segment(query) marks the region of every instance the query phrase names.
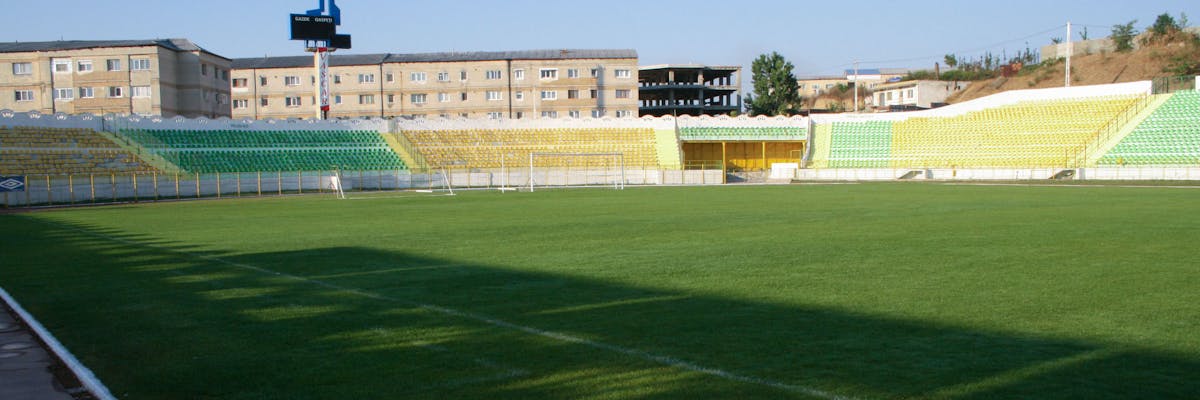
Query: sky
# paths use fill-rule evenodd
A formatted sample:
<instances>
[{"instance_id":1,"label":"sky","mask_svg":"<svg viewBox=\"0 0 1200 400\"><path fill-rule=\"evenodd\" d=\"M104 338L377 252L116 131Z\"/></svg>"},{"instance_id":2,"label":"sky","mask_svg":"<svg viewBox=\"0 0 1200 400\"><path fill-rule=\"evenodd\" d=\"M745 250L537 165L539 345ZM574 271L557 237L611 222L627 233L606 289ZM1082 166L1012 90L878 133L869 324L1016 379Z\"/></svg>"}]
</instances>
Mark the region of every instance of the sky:
<instances>
[{"instance_id":1,"label":"sky","mask_svg":"<svg viewBox=\"0 0 1200 400\"><path fill-rule=\"evenodd\" d=\"M341 54L589 48L636 49L642 65L681 63L744 66L749 86L749 64L760 54L778 52L794 64L797 76L838 74L858 59L860 68L930 68L950 52L966 58L987 52L1012 54L1028 46L1036 49L1066 35L1066 22L1073 22L1077 33L1085 27L1093 39L1109 35L1112 25L1138 20L1136 27L1143 31L1161 13L1188 14L1192 25L1200 25L1200 0L1035 0L971 1L929 0L914 2L862 0L856 1L745 0L741 1L671 0L449 0L427 1L383 0L338 0L343 20L338 32L353 35L354 48ZM302 43L289 41L288 14L317 8L319 0L119 0L101 3L94 0L20 1L4 0L7 19L0 33L0 42L24 41L188 38L210 51L229 58L304 55Z\"/></svg>"}]
</instances>

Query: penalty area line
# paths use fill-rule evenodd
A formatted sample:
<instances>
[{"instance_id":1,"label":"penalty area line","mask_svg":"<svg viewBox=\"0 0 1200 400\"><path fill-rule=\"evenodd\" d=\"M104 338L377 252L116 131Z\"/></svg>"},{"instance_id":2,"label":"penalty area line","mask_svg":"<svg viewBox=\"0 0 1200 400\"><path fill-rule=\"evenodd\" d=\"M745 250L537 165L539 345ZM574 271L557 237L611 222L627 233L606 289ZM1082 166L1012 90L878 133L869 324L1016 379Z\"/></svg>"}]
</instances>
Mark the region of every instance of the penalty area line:
<instances>
[{"instance_id":1,"label":"penalty area line","mask_svg":"<svg viewBox=\"0 0 1200 400\"><path fill-rule=\"evenodd\" d=\"M661 355L563 333L518 324L476 313L384 295L324 281L272 270L257 266L228 260L218 257L133 241L111 235L98 233L51 221L34 219L41 222L94 237L131 246L166 252L189 258L207 261L309 284L372 299L402 304L436 313L460 318L562 342L581 345L687 371L725 379L731 381L768 387L829 400L856 400L853 398L809 387L785 383L768 379L735 373L716 368L700 365L671 356Z\"/></svg>"}]
</instances>

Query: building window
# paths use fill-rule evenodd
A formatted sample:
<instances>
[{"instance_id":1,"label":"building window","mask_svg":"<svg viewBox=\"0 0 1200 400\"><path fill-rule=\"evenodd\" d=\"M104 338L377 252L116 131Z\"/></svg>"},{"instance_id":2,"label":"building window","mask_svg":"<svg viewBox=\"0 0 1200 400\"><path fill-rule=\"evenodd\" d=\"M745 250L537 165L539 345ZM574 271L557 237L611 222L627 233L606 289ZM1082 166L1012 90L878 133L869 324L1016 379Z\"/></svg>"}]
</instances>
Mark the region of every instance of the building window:
<instances>
[{"instance_id":1,"label":"building window","mask_svg":"<svg viewBox=\"0 0 1200 400\"><path fill-rule=\"evenodd\" d=\"M90 60L82 60L77 62L77 72L83 73L92 72L94 69L93 62Z\"/></svg>"},{"instance_id":2,"label":"building window","mask_svg":"<svg viewBox=\"0 0 1200 400\"><path fill-rule=\"evenodd\" d=\"M461 101L467 101L468 99L468 94L465 92L461 92L460 95Z\"/></svg>"},{"instance_id":3,"label":"building window","mask_svg":"<svg viewBox=\"0 0 1200 400\"><path fill-rule=\"evenodd\" d=\"M567 72L567 77L570 78L579 78L579 70L577 69L568 69Z\"/></svg>"},{"instance_id":4,"label":"building window","mask_svg":"<svg viewBox=\"0 0 1200 400\"><path fill-rule=\"evenodd\" d=\"M631 78L632 76L631 70L627 69L617 69L614 71L616 79L617 78Z\"/></svg>"},{"instance_id":5,"label":"building window","mask_svg":"<svg viewBox=\"0 0 1200 400\"><path fill-rule=\"evenodd\" d=\"M514 93L514 97L516 101L523 101L524 99L524 92L522 91L518 91Z\"/></svg>"},{"instance_id":6,"label":"building window","mask_svg":"<svg viewBox=\"0 0 1200 400\"><path fill-rule=\"evenodd\" d=\"M233 100L233 108L236 109L248 109L248 100L244 99Z\"/></svg>"},{"instance_id":7,"label":"building window","mask_svg":"<svg viewBox=\"0 0 1200 400\"><path fill-rule=\"evenodd\" d=\"M424 72L414 72L410 74L410 81L418 83L425 83L427 80L427 74Z\"/></svg>"},{"instance_id":8,"label":"building window","mask_svg":"<svg viewBox=\"0 0 1200 400\"><path fill-rule=\"evenodd\" d=\"M52 69L54 73L71 73L72 62L69 60L55 60L52 65Z\"/></svg>"},{"instance_id":9,"label":"building window","mask_svg":"<svg viewBox=\"0 0 1200 400\"><path fill-rule=\"evenodd\" d=\"M207 76L208 70L208 65L202 63L201 66L201 75L203 76Z\"/></svg>"},{"instance_id":10,"label":"building window","mask_svg":"<svg viewBox=\"0 0 1200 400\"><path fill-rule=\"evenodd\" d=\"M577 119L581 117L581 115L580 111L576 110L572 110L568 112L568 116L571 118Z\"/></svg>"},{"instance_id":11,"label":"building window","mask_svg":"<svg viewBox=\"0 0 1200 400\"><path fill-rule=\"evenodd\" d=\"M513 74L514 80L524 80L525 78L525 70L523 69L515 69L514 71L513 69Z\"/></svg>"},{"instance_id":12,"label":"building window","mask_svg":"<svg viewBox=\"0 0 1200 400\"><path fill-rule=\"evenodd\" d=\"M147 98L151 97L151 90L150 86L133 86L131 89L131 97L136 98Z\"/></svg>"},{"instance_id":13,"label":"building window","mask_svg":"<svg viewBox=\"0 0 1200 400\"><path fill-rule=\"evenodd\" d=\"M466 70L462 70L461 72L460 70L460 81L467 81L468 77L468 74Z\"/></svg>"},{"instance_id":14,"label":"building window","mask_svg":"<svg viewBox=\"0 0 1200 400\"><path fill-rule=\"evenodd\" d=\"M91 87L82 87L78 88L80 98L94 98L94 89Z\"/></svg>"},{"instance_id":15,"label":"building window","mask_svg":"<svg viewBox=\"0 0 1200 400\"><path fill-rule=\"evenodd\" d=\"M487 118L493 120L498 120L503 118L503 114L500 112L491 112L487 113Z\"/></svg>"},{"instance_id":16,"label":"building window","mask_svg":"<svg viewBox=\"0 0 1200 400\"><path fill-rule=\"evenodd\" d=\"M579 97L579 90L575 89L572 89L567 91L568 97L568 99L578 99Z\"/></svg>"},{"instance_id":17,"label":"building window","mask_svg":"<svg viewBox=\"0 0 1200 400\"><path fill-rule=\"evenodd\" d=\"M285 76L284 80L286 86L299 86L300 84L300 78L297 76Z\"/></svg>"},{"instance_id":18,"label":"building window","mask_svg":"<svg viewBox=\"0 0 1200 400\"><path fill-rule=\"evenodd\" d=\"M387 97L387 102L388 104L392 104L395 103L395 94L388 94Z\"/></svg>"},{"instance_id":19,"label":"building window","mask_svg":"<svg viewBox=\"0 0 1200 400\"><path fill-rule=\"evenodd\" d=\"M557 91L541 91L541 99L544 100L557 100Z\"/></svg>"},{"instance_id":20,"label":"building window","mask_svg":"<svg viewBox=\"0 0 1200 400\"><path fill-rule=\"evenodd\" d=\"M14 75L32 75L32 63L12 63L12 71Z\"/></svg>"},{"instance_id":21,"label":"building window","mask_svg":"<svg viewBox=\"0 0 1200 400\"><path fill-rule=\"evenodd\" d=\"M358 83L363 84L368 84L373 83L375 82L375 78L374 74L359 74L358 77Z\"/></svg>"},{"instance_id":22,"label":"building window","mask_svg":"<svg viewBox=\"0 0 1200 400\"><path fill-rule=\"evenodd\" d=\"M260 86L267 86L268 84L268 78L264 76L259 76Z\"/></svg>"},{"instance_id":23,"label":"building window","mask_svg":"<svg viewBox=\"0 0 1200 400\"><path fill-rule=\"evenodd\" d=\"M342 83L341 76L339 75L333 75L333 79L332 79L334 84L340 84Z\"/></svg>"},{"instance_id":24,"label":"building window","mask_svg":"<svg viewBox=\"0 0 1200 400\"><path fill-rule=\"evenodd\" d=\"M558 69L540 69L540 79L551 80L558 79Z\"/></svg>"},{"instance_id":25,"label":"building window","mask_svg":"<svg viewBox=\"0 0 1200 400\"><path fill-rule=\"evenodd\" d=\"M486 95L487 100L491 101L495 101L502 100L501 92L499 91L488 91L487 90Z\"/></svg>"},{"instance_id":26,"label":"building window","mask_svg":"<svg viewBox=\"0 0 1200 400\"><path fill-rule=\"evenodd\" d=\"M631 90L625 89L619 89L615 91L615 97L619 99L626 99L630 98L631 94Z\"/></svg>"},{"instance_id":27,"label":"building window","mask_svg":"<svg viewBox=\"0 0 1200 400\"><path fill-rule=\"evenodd\" d=\"M375 96L373 95L360 95L359 98L359 104L365 105L374 104L375 104Z\"/></svg>"},{"instance_id":28,"label":"building window","mask_svg":"<svg viewBox=\"0 0 1200 400\"><path fill-rule=\"evenodd\" d=\"M590 90L589 91L589 99L597 99L598 97L598 90L594 89Z\"/></svg>"},{"instance_id":29,"label":"building window","mask_svg":"<svg viewBox=\"0 0 1200 400\"><path fill-rule=\"evenodd\" d=\"M491 80L497 80L502 79L502 71L500 70L490 70L486 71L486 79Z\"/></svg>"},{"instance_id":30,"label":"building window","mask_svg":"<svg viewBox=\"0 0 1200 400\"><path fill-rule=\"evenodd\" d=\"M590 70L590 76L593 78L599 78L600 76L600 69L598 68L594 68Z\"/></svg>"},{"instance_id":31,"label":"building window","mask_svg":"<svg viewBox=\"0 0 1200 400\"><path fill-rule=\"evenodd\" d=\"M909 97L910 99L914 97L914 91L913 89L909 89L907 95L908 99Z\"/></svg>"},{"instance_id":32,"label":"building window","mask_svg":"<svg viewBox=\"0 0 1200 400\"><path fill-rule=\"evenodd\" d=\"M285 97L285 106L290 108L294 108L299 107L302 105L301 97L297 96L293 96L291 97Z\"/></svg>"},{"instance_id":33,"label":"building window","mask_svg":"<svg viewBox=\"0 0 1200 400\"><path fill-rule=\"evenodd\" d=\"M131 71L149 71L151 68L151 63L149 59L132 59L130 62L130 67Z\"/></svg>"},{"instance_id":34,"label":"building window","mask_svg":"<svg viewBox=\"0 0 1200 400\"><path fill-rule=\"evenodd\" d=\"M389 83L395 82L394 81L394 74L390 72L389 72L385 74L385 81Z\"/></svg>"},{"instance_id":35,"label":"building window","mask_svg":"<svg viewBox=\"0 0 1200 400\"><path fill-rule=\"evenodd\" d=\"M542 112L541 113L541 117L544 118L558 118L558 114L557 111L544 111Z\"/></svg>"},{"instance_id":36,"label":"building window","mask_svg":"<svg viewBox=\"0 0 1200 400\"><path fill-rule=\"evenodd\" d=\"M232 87L235 88L243 88L247 87L249 81L245 78L237 78L232 80Z\"/></svg>"},{"instance_id":37,"label":"building window","mask_svg":"<svg viewBox=\"0 0 1200 400\"><path fill-rule=\"evenodd\" d=\"M15 93L15 101L20 102L24 102L33 101L34 99L32 90L16 90Z\"/></svg>"},{"instance_id":38,"label":"building window","mask_svg":"<svg viewBox=\"0 0 1200 400\"><path fill-rule=\"evenodd\" d=\"M54 96L55 100L64 101L69 101L74 99L74 90L71 88L61 88L55 89Z\"/></svg>"},{"instance_id":39,"label":"building window","mask_svg":"<svg viewBox=\"0 0 1200 400\"><path fill-rule=\"evenodd\" d=\"M422 93L423 94L412 94L410 97L411 103L416 104L425 104L427 100L427 95Z\"/></svg>"},{"instance_id":40,"label":"building window","mask_svg":"<svg viewBox=\"0 0 1200 400\"><path fill-rule=\"evenodd\" d=\"M340 95L335 95L334 98L334 103L335 105L339 105L342 104L342 96Z\"/></svg>"},{"instance_id":41,"label":"building window","mask_svg":"<svg viewBox=\"0 0 1200 400\"><path fill-rule=\"evenodd\" d=\"M123 87L115 86L111 87L108 87L108 98L120 98L124 96L124 92Z\"/></svg>"},{"instance_id":42,"label":"building window","mask_svg":"<svg viewBox=\"0 0 1200 400\"><path fill-rule=\"evenodd\" d=\"M450 98L448 94L449 93L438 93L438 101L443 103L446 102L450 101Z\"/></svg>"},{"instance_id":43,"label":"building window","mask_svg":"<svg viewBox=\"0 0 1200 400\"><path fill-rule=\"evenodd\" d=\"M628 110L620 110L616 111L616 117L619 118L626 118L632 116L632 112Z\"/></svg>"},{"instance_id":44,"label":"building window","mask_svg":"<svg viewBox=\"0 0 1200 400\"><path fill-rule=\"evenodd\" d=\"M447 82L450 80L448 72L440 72L437 74L437 78L438 82Z\"/></svg>"},{"instance_id":45,"label":"building window","mask_svg":"<svg viewBox=\"0 0 1200 400\"><path fill-rule=\"evenodd\" d=\"M260 106L263 107L267 107L269 104L269 99L266 97L261 97L260 100Z\"/></svg>"},{"instance_id":46,"label":"building window","mask_svg":"<svg viewBox=\"0 0 1200 400\"><path fill-rule=\"evenodd\" d=\"M106 59L106 71L121 71L121 61L118 59Z\"/></svg>"},{"instance_id":47,"label":"building window","mask_svg":"<svg viewBox=\"0 0 1200 400\"><path fill-rule=\"evenodd\" d=\"M601 118L605 115L604 114L602 110L596 109L597 110L592 110L592 118Z\"/></svg>"}]
</instances>

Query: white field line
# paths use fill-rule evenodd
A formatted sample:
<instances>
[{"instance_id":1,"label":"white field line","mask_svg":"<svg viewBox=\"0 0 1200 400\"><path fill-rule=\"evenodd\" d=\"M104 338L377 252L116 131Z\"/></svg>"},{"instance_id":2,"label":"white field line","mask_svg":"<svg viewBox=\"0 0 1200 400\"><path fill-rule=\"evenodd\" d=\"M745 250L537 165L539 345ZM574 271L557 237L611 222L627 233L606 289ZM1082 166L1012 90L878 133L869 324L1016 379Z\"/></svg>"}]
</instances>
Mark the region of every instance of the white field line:
<instances>
[{"instance_id":1,"label":"white field line","mask_svg":"<svg viewBox=\"0 0 1200 400\"><path fill-rule=\"evenodd\" d=\"M4 289L0 288L0 297L30 328L71 371L92 395L101 400L113 400L117 399L109 392L106 386L63 345L39 322L30 314Z\"/></svg>"},{"instance_id":2,"label":"white field line","mask_svg":"<svg viewBox=\"0 0 1200 400\"><path fill-rule=\"evenodd\" d=\"M855 400L852 398L805 386L789 384L768 379L739 374L686 361L675 357L660 355L571 335L517 324L483 315L436 305L417 302L384 295L291 274L276 271L252 265L226 260L222 258L127 240L119 237L92 232L70 226L49 221L38 220L68 230L103 239L136 247L146 248L217 263L310 284L367 298L403 304L449 316L457 317L567 343L576 344L623 355L683 370L712 376L736 382L759 385L830 400Z\"/></svg>"},{"instance_id":3,"label":"white field line","mask_svg":"<svg viewBox=\"0 0 1200 400\"><path fill-rule=\"evenodd\" d=\"M1200 189L1200 186L1166 186L1144 185L1115 185L1093 184L1031 184L1009 183L978 183L960 182L958 183L937 183L938 185L953 186L996 186L1019 187L1067 187L1090 188L1154 188L1177 189ZM922 182L913 182L917 184Z\"/></svg>"}]
</instances>

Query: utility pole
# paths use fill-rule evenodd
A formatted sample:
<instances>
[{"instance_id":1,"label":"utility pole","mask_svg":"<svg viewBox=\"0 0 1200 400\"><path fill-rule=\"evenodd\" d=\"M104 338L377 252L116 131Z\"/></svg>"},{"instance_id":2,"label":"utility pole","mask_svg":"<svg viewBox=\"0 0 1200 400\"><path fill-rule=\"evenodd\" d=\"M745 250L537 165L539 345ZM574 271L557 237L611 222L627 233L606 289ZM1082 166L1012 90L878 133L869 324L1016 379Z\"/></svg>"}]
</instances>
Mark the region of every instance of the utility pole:
<instances>
[{"instance_id":1,"label":"utility pole","mask_svg":"<svg viewBox=\"0 0 1200 400\"><path fill-rule=\"evenodd\" d=\"M858 91L859 81L859 61L856 60L854 63L854 109L853 113L858 113L859 109L859 95Z\"/></svg>"},{"instance_id":2,"label":"utility pole","mask_svg":"<svg viewBox=\"0 0 1200 400\"><path fill-rule=\"evenodd\" d=\"M1073 42L1071 34L1071 22L1068 21L1067 26L1066 24L1067 30L1066 38L1067 42L1067 55L1065 65L1065 87L1071 87L1071 60L1073 53Z\"/></svg>"}]
</instances>

